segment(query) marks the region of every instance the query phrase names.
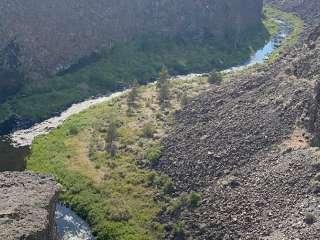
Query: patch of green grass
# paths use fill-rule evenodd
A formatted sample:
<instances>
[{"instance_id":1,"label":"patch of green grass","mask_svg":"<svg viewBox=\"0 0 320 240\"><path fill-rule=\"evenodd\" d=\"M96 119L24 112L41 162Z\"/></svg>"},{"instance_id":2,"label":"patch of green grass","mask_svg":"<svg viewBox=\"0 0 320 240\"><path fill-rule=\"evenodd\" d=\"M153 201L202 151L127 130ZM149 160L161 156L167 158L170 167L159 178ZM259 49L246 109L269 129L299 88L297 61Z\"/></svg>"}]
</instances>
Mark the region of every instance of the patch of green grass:
<instances>
[{"instance_id":1,"label":"patch of green grass","mask_svg":"<svg viewBox=\"0 0 320 240\"><path fill-rule=\"evenodd\" d=\"M161 112L154 84L139 87L139 99L133 116L127 116L127 94L84 111L71 117L62 125L47 135L38 137L34 142L27 163L27 168L37 172L52 173L63 187L60 200L69 206L82 217L87 220L98 240L112 239L127 240L153 240L163 239L165 235L164 226L160 223L158 218L160 214L171 203L175 190L174 182L168 177L155 171L150 167L157 163L162 153L161 138L165 133L166 122L170 119L171 113L180 107L179 99L179 92L183 90L187 95L192 96L206 90L209 85L204 78L199 77L192 80L173 80L171 85L172 91L170 106L167 110L168 114L157 120L157 115ZM113 158L106 149L108 129L112 123L117 125L117 137L113 142L117 148L117 152ZM180 198L185 209L199 206L201 199L197 193L185 194ZM143 133L144 126L150 122L157 133L157 137L150 137ZM149 106L144 105L146 98L150 102Z\"/></svg>"},{"instance_id":2,"label":"patch of green grass","mask_svg":"<svg viewBox=\"0 0 320 240\"><path fill-rule=\"evenodd\" d=\"M81 216L89 222L97 239L125 239L129 240L152 239L161 239L163 235L163 229L159 227L155 229L154 226L159 224L156 218L160 211L163 203L157 202L154 198L159 190L146 184L148 180L151 170L146 170L138 168L132 155L125 152L121 153L114 159L108 158L106 154L101 155L97 154L95 162L100 165L96 170L97 175L103 168L105 172L104 178L98 182L85 176L85 169L77 171L69 168L68 163L76 157L76 149L66 144L69 139L76 136L70 134L70 130L83 128L87 129L101 121L100 116L104 114L104 119L108 118L108 111L114 111L114 109L105 106L101 106L93 110L89 110L81 114L72 117L61 127L55 130L49 135L38 138L32 146L32 152L28 160L28 169L39 172L52 173L63 187L60 200L70 206Z\"/></svg>"}]
</instances>

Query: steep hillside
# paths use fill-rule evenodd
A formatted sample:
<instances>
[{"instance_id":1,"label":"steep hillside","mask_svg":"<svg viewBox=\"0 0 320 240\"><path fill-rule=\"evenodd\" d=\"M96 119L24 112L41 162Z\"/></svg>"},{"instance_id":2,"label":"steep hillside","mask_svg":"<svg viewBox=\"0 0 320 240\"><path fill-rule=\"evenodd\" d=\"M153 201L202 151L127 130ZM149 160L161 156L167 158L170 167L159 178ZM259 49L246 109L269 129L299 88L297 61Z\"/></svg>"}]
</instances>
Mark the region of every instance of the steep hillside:
<instances>
[{"instance_id":1,"label":"steep hillside","mask_svg":"<svg viewBox=\"0 0 320 240\"><path fill-rule=\"evenodd\" d=\"M301 13L310 8L310 16L316 16L320 9L317 1L302 1L294 8L289 7L295 1L284 1L289 4L288 8L296 11L309 22L301 46L291 50L275 63L264 68L254 69L235 76L224 84L195 99L181 111L176 114L176 125L164 142L165 151L160 161L158 168L173 178L180 192L198 191L202 193L202 206L195 211L182 211L179 217L185 225L184 234L189 235L196 239L318 239L320 226L319 195L319 119L320 31L312 24L319 22L311 20L308 15ZM178 217L168 214L163 221Z\"/></svg>"},{"instance_id":2,"label":"steep hillside","mask_svg":"<svg viewBox=\"0 0 320 240\"><path fill-rule=\"evenodd\" d=\"M261 47L270 36L261 21L262 0L229 1L160 0L112 1L93 0L89 2L84 0L61 1L63 0L48 1L32 0L27 2L19 0L0 2L1 15L0 36L0 133L6 133L14 128L21 128L29 126L33 123L47 118L63 110L72 104L93 96L104 94L129 86L135 78L141 83L152 82L163 65L167 66L171 74L175 75L196 72L208 72L214 68L220 69L239 64L248 59L252 51Z\"/></svg>"},{"instance_id":3,"label":"steep hillside","mask_svg":"<svg viewBox=\"0 0 320 240\"><path fill-rule=\"evenodd\" d=\"M211 35L218 39L224 39L229 35L236 35L259 23L261 16L262 0L246 0L241 2L234 0L225 2L221 0L208 1L178 0L139 0L133 1L125 0L117 1L111 0L107 1L95 0L89 2L84 0L73 0L69 1L57 0L53 1L33 0L27 2L20 0L3 0L0 5L1 12L0 45L3 49L11 41L15 41L21 49L20 57L25 67L41 75L54 73L75 62L80 58L93 52L112 47L116 42L129 40L142 33L156 32L166 36L175 37L199 37L199 35Z\"/></svg>"}]
</instances>

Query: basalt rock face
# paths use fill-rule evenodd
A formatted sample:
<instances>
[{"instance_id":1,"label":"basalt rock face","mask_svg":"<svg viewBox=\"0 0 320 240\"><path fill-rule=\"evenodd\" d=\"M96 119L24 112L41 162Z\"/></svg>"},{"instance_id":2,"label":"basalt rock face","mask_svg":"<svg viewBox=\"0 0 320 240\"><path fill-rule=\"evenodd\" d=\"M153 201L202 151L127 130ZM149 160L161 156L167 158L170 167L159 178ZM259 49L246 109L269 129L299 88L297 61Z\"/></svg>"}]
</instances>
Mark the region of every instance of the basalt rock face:
<instances>
[{"instance_id":1,"label":"basalt rock face","mask_svg":"<svg viewBox=\"0 0 320 240\"><path fill-rule=\"evenodd\" d=\"M209 0L200 1L196 0L95 0L90 1L84 0L31 0L27 1L19 0L3 0L0 4L0 49L5 49L13 40L20 49L18 54L19 60L23 65L23 69L29 73L29 77L40 78L44 76L51 75L75 62L80 58L95 52L112 47L116 42L129 40L143 33L155 32L170 37L198 37L205 34L211 35L218 39L225 39L228 35L232 36L251 28L260 22L262 5L262 0Z\"/></svg>"},{"instance_id":2,"label":"basalt rock face","mask_svg":"<svg viewBox=\"0 0 320 240\"><path fill-rule=\"evenodd\" d=\"M319 161L320 105L320 35L319 27L314 26L311 21L303 35L305 36L297 48L293 48L273 65L253 73L238 75L222 86L216 86L205 94L194 99L181 111L176 114L176 125L164 141L165 150L157 168L172 177L176 184L178 192L198 191L202 194L201 206L191 211L183 210L178 218L186 223L185 233L195 239L312 239L319 239L320 220L319 197L320 189L312 187L312 181L319 169L315 162ZM171 222L178 217L169 213L164 213L163 222ZM306 220L307 212L316 221L311 224Z\"/></svg>"},{"instance_id":3,"label":"basalt rock face","mask_svg":"<svg viewBox=\"0 0 320 240\"><path fill-rule=\"evenodd\" d=\"M54 219L55 206L58 199L58 188L56 182L50 177L29 172L5 172L0 174L0 239L11 240L19 240L23 239L32 240L59 240Z\"/></svg>"}]
</instances>

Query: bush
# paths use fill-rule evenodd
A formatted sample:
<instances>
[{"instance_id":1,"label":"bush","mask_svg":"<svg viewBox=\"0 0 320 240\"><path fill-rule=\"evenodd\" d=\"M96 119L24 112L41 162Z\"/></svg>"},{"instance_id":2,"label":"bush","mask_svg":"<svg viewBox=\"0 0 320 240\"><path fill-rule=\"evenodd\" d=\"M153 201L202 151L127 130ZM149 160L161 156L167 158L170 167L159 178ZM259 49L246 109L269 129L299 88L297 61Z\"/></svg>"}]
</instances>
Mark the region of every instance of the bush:
<instances>
[{"instance_id":1,"label":"bush","mask_svg":"<svg viewBox=\"0 0 320 240\"><path fill-rule=\"evenodd\" d=\"M163 193L166 194L171 194L175 191L174 184L171 179L170 180L169 178L165 180L163 186Z\"/></svg>"},{"instance_id":2,"label":"bush","mask_svg":"<svg viewBox=\"0 0 320 240\"><path fill-rule=\"evenodd\" d=\"M173 228L173 232L175 239L185 239L186 236L185 231L185 223L182 221L180 221L175 224L174 224Z\"/></svg>"},{"instance_id":3,"label":"bush","mask_svg":"<svg viewBox=\"0 0 320 240\"><path fill-rule=\"evenodd\" d=\"M222 73L215 70L211 71L208 78L208 82L211 84L219 84L223 81L223 77Z\"/></svg>"},{"instance_id":4,"label":"bush","mask_svg":"<svg viewBox=\"0 0 320 240\"><path fill-rule=\"evenodd\" d=\"M320 159L317 159L311 163L312 167L313 167L320 170Z\"/></svg>"},{"instance_id":5,"label":"bush","mask_svg":"<svg viewBox=\"0 0 320 240\"><path fill-rule=\"evenodd\" d=\"M239 180L234 176L227 176L221 181L220 182L221 186L225 188L228 187L235 188L240 186L241 184Z\"/></svg>"},{"instance_id":6,"label":"bush","mask_svg":"<svg viewBox=\"0 0 320 240\"><path fill-rule=\"evenodd\" d=\"M155 166L158 162L159 158L160 159L162 152L162 147L159 143L158 145L156 145L151 148L147 151L147 159L151 166Z\"/></svg>"},{"instance_id":7,"label":"bush","mask_svg":"<svg viewBox=\"0 0 320 240\"><path fill-rule=\"evenodd\" d=\"M189 196L189 199L188 204L190 208L196 208L200 206L201 200L201 196L200 194L195 192L191 192Z\"/></svg>"},{"instance_id":8,"label":"bush","mask_svg":"<svg viewBox=\"0 0 320 240\"><path fill-rule=\"evenodd\" d=\"M316 194L320 193L320 182L318 181L314 181L313 179L310 183L310 188L311 192L315 193Z\"/></svg>"},{"instance_id":9,"label":"bush","mask_svg":"<svg viewBox=\"0 0 320 240\"><path fill-rule=\"evenodd\" d=\"M190 100L190 96L189 98L186 94L182 94L184 95L182 96L180 101L181 107L182 107L186 106L189 102Z\"/></svg>"},{"instance_id":10,"label":"bush","mask_svg":"<svg viewBox=\"0 0 320 240\"><path fill-rule=\"evenodd\" d=\"M148 138L153 138L155 132L155 128L154 127L151 123L146 123L148 124L145 124L142 130L143 137Z\"/></svg>"},{"instance_id":11,"label":"bush","mask_svg":"<svg viewBox=\"0 0 320 240\"><path fill-rule=\"evenodd\" d=\"M71 126L68 133L69 135L74 136L78 134L79 133L79 129L75 126Z\"/></svg>"}]
</instances>

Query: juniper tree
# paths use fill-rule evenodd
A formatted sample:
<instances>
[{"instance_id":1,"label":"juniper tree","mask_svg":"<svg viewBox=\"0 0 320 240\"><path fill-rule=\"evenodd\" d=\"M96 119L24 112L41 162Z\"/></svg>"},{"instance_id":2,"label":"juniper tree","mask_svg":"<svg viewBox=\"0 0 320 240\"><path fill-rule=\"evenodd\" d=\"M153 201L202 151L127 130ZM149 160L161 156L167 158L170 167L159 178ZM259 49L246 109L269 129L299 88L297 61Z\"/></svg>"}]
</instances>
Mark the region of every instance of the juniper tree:
<instances>
[{"instance_id":1,"label":"juniper tree","mask_svg":"<svg viewBox=\"0 0 320 240\"><path fill-rule=\"evenodd\" d=\"M108 127L106 135L106 140L105 138L106 146L106 151L110 153L112 157L114 157L116 153L116 147L115 142L117 139L118 135L117 128L117 124L114 122L112 122Z\"/></svg>"},{"instance_id":2,"label":"juniper tree","mask_svg":"<svg viewBox=\"0 0 320 240\"><path fill-rule=\"evenodd\" d=\"M161 105L164 106L168 104L168 100L170 99L169 80L170 76L166 67L162 67L161 72L160 70L159 77L157 83L158 94L158 98Z\"/></svg>"},{"instance_id":3,"label":"juniper tree","mask_svg":"<svg viewBox=\"0 0 320 240\"><path fill-rule=\"evenodd\" d=\"M131 90L130 90L127 98L128 114L132 112L132 108L136 107L136 103L138 96L139 93L138 92L139 83L135 80L132 85Z\"/></svg>"}]
</instances>

